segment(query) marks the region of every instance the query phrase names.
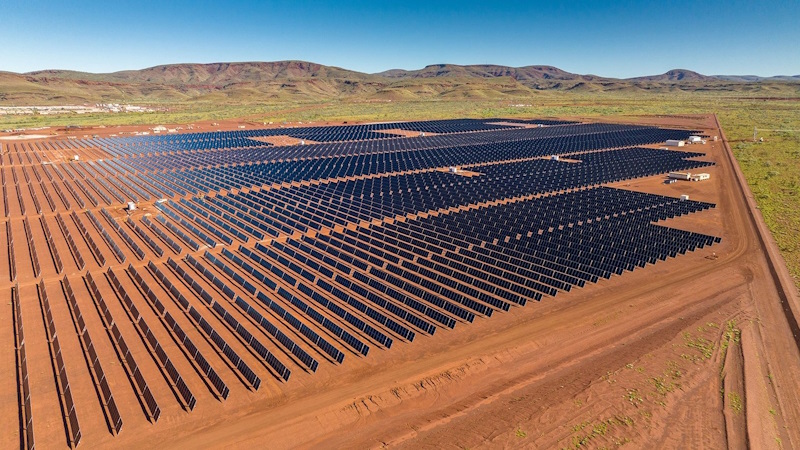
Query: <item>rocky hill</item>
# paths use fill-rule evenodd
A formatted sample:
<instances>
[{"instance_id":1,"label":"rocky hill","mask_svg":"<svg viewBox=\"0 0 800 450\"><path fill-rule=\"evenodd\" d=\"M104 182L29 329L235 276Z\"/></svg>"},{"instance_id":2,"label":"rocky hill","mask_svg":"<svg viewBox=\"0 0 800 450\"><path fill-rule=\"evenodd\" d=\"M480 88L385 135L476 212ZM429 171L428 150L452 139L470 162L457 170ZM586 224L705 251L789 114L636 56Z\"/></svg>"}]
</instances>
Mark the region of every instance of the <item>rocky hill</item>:
<instances>
[{"instance_id":1,"label":"rocky hill","mask_svg":"<svg viewBox=\"0 0 800 450\"><path fill-rule=\"evenodd\" d=\"M395 69L375 74L369 74L303 61L278 61L199 64L174 64L102 74L60 70L48 70L25 73L0 72L0 105L61 104L111 102L165 103L199 101L243 103L289 101L451 99L494 99L531 97L542 91L631 92L643 91L654 92L689 91L762 92L766 95L800 95L800 76L764 78L748 76L708 76L684 69L677 69L658 75L621 79L571 73L552 66L513 67L494 65L471 65L435 64L416 70Z\"/></svg>"}]
</instances>

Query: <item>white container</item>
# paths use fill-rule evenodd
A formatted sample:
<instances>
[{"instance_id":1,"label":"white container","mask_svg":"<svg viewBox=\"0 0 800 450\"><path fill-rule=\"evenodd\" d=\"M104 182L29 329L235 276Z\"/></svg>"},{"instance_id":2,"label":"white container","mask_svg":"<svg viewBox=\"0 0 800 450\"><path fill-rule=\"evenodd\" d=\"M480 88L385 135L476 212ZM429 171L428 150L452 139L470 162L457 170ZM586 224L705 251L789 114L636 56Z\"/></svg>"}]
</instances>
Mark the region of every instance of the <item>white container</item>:
<instances>
[{"instance_id":1,"label":"white container","mask_svg":"<svg viewBox=\"0 0 800 450\"><path fill-rule=\"evenodd\" d=\"M559 161L559 155L552 155L551 158L551 160L555 161Z\"/></svg>"},{"instance_id":2,"label":"white container","mask_svg":"<svg viewBox=\"0 0 800 450\"><path fill-rule=\"evenodd\" d=\"M670 172L668 176L672 179L689 180L691 179L691 173L685 172Z\"/></svg>"},{"instance_id":3,"label":"white container","mask_svg":"<svg viewBox=\"0 0 800 450\"><path fill-rule=\"evenodd\" d=\"M680 198L681 201L685 201L689 200L689 195L683 194L685 195L681 195Z\"/></svg>"},{"instance_id":4,"label":"white container","mask_svg":"<svg viewBox=\"0 0 800 450\"><path fill-rule=\"evenodd\" d=\"M135 202L128 202L127 205L127 210L130 211L134 211L137 209L136 204Z\"/></svg>"},{"instance_id":5,"label":"white container","mask_svg":"<svg viewBox=\"0 0 800 450\"><path fill-rule=\"evenodd\" d=\"M76 154L73 156L73 160L78 161L80 160L80 156Z\"/></svg>"}]
</instances>

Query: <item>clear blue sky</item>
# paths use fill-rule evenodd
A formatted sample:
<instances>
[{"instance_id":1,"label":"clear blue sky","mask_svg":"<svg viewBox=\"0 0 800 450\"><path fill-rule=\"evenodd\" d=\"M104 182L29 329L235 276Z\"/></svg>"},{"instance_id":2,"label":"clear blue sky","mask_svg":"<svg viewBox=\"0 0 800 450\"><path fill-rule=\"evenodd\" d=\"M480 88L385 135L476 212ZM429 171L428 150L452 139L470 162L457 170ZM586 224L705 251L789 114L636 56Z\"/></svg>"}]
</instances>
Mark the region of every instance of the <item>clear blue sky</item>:
<instances>
[{"instance_id":1,"label":"clear blue sky","mask_svg":"<svg viewBox=\"0 0 800 450\"><path fill-rule=\"evenodd\" d=\"M371 73L394 68L415 69L435 63L473 64L488 63L513 66L553 65L571 72L623 77L657 74L673 68L685 68L708 74L800 75L800 0L744 1L630 0L612 1L434 1L295 1L75 0L71 1L1 0L0 5L0 70L22 72L44 69L69 69L93 72L107 72L183 62L272 61L298 59Z\"/></svg>"}]
</instances>

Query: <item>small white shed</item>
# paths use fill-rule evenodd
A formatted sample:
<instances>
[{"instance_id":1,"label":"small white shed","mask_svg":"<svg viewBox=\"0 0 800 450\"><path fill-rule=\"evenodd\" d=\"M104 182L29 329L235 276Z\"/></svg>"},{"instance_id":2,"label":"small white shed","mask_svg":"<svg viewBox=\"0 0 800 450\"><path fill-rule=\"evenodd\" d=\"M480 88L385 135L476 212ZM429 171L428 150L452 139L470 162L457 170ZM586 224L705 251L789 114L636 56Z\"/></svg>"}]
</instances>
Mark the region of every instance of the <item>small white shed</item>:
<instances>
[{"instance_id":1,"label":"small white shed","mask_svg":"<svg viewBox=\"0 0 800 450\"><path fill-rule=\"evenodd\" d=\"M670 172L668 176L671 179L686 180L690 180L692 175L688 172Z\"/></svg>"}]
</instances>

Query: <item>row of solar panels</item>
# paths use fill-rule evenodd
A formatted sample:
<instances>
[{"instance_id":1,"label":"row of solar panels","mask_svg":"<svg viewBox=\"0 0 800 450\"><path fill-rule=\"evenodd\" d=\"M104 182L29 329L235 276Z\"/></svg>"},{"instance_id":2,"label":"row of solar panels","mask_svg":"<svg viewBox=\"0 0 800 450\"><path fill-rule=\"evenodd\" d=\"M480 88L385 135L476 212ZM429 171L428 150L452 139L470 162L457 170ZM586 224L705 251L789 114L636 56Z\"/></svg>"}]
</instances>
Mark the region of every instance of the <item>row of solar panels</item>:
<instances>
[{"instance_id":1,"label":"row of solar panels","mask_svg":"<svg viewBox=\"0 0 800 450\"><path fill-rule=\"evenodd\" d=\"M66 276L63 277L62 284L66 297L72 319L80 339L81 346L92 376L94 382L101 394L100 405L108 422L111 426L112 432L118 434L122 428L123 422L110 388L98 355L91 338L89 330L86 326L81 310L76 298L71 284Z\"/></svg>"},{"instance_id":2,"label":"row of solar panels","mask_svg":"<svg viewBox=\"0 0 800 450\"><path fill-rule=\"evenodd\" d=\"M366 303L378 304L368 295L385 282L398 288L395 292L414 297L414 301L439 314L452 314L458 311L442 302L489 316L494 308L507 310L509 301L542 297L510 297L500 291L521 292L518 286L541 287L529 282L535 279L556 283L554 288L542 289L550 296L583 280L596 281L599 275L604 277L718 241L712 237L666 229L648 224L654 213L666 218L710 207L698 202L689 209L683 203L653 195L651 207L641 208L640 194L632 193L628 213L617 216L625 222L617 225L643 248L618 245L613 251L587 244L574 248L596 255L595 261L569 252L577 238L593 243L603 242L610 231L596 225L582 225L580 234L571 235L562 230L548 230L546 239L538 233L507 241L502 239L495 243L497 234L489 230L481 234L464 229L457 233L477 241L481 238L486 253L473 252L476 247L465 241L449 250L441 248L438 255L421 253L424 241L405 238L412 247L404 252L399 246L386 245L391 242L389 234L361 230L287 241L287 244L274 243L269 247L257 244L255 251L240 246L240 252L267 270L268 276L232 252L224 249L223 254L253 279L301 309L302 304L308 312L308 305L290 290L316 301L331 312L342 311L339 317L346 320L348 312L335 307L339 301L362 312L376 322L400 334L402 328L393 329L378 315L367 312ZM273 297L268 297L230 266L213 255L207 254L209 260L248 292L252 293L269 308ZM459 220L460 215L443 215L439 217L473 226L475 220L468 213ZM501 216L513 209L513 203L507 211L502 207L485 209ZM393 317L400 317L399 310L404 312L409 323L407 310L393 303ZM610 204L620 200L616 190L607 190ZM228 296L247 309L246 302L229 290ZM413 324L419 328L431 330L429 321L423 321ZM571 193L558 196L566 205L572 202ZM420 287L433 296L425 297L408 284ZM360 327L364 320L349 322L362 332L369 333ZM615 223L612 216L592 223ZM201 271L199 261L191 257L186 258ZM524 260L522 248L533 249ZM433 232L429 247L440 237ZM656 254L650 246L661 246L661 253ZM370 259L369 253L380 254L380 259ZM277 314L286 320L281 308ZM215 277L209 272L208 276L212 283ZM349 265L341 265L337 261L347 261ZM635 257L623 252L637 252ZM432 298L438 299L438 303L428 302ZM426 219L412 223L427 223ZM544 264L555 260L549 267ZM386 302L381 307L388 310ZM493 256L501 255L505 260Z\"/></svg>"},{"instance_id":3,"label":"row of solar panels","mask_svg":"<svg viewBox=\"0 0 800 450\"><path fill-rule=\"evenodd\" d=\"M35 444L31 398L30 381L27 360L26 344L25 340L20 301L19 289L18 285L11 288L10 295L11 299L12 315L15 349L16 371L19 382L18 393L18 400L20 415L20 447L26 450L31 450L35 448Z\"/></svg>"},{"instance_id":4,"label":"row of solar panels","mask_svg":"<svg viewBox=\"0 0 800 450\"><path fill-rule=\"evenodd\" d=\"M71 389L66 370L59 340L46 290L42 281L37 286L39 301L45 322L45 332L50 352L54 377L59 400L64 420L67 440L71 447L77 446L81 438L81 433Z\"/></svg>"},{"instance_id":5,"label":"row of solar panels","mask_svg":"<svg viewBox=\"0 0 800 450\"><path fill-rule=\"evenodd\" d=\"M477 133L460 133L425 136L324 143L319 144L271 147L265 143L253 140L246 146L232 147L221 140L215 147L192 150L182 150L169 146L163 146L156 140L146 146L126 146L104 147L111 153L118 157L121 162L135 161L141 158L157 161L159 157L200 158L216 158L224 155L222 151L227 153L261 155L261 160L286 159L305 157L336 156L358 153L382 151L399 151L426 148L437 148L496 142L511 142L520 140L612 131L633 130L656 130L652 127L596 123L586 124L565 125L557 127L531 128L505 128ZM683 135L684 131L672 130L676 135Z\"/></svg>"},{"instance_id":6,"label":"row of solar panels","mask_svg":"<svg viewBox=\"0 0 800 450\"><path fill-rule=\"evenodd\" d=\"M133 355L102 295L96 282L90 272L84 278L89 289L92 299L100 314L101 321L111 338L112 345L115 347L119 360L129 379L148 419L154 422L160 418L161 411L146 381L143 376Z\"/></svg>"},{"instance_id":7,"label":"row of solar panels","mask_svg":"<svg viewBox=\"0 0 800 450\"><path fill-rule=\"evenodd\" d=\"M433 121L385 123L362 125L311 127L297 127L266 129L223 131L204 133L189 133L124 137L98 138L80 143L89 146L99 146L116 155L148 150L152 147L167 151L188 150L202 150L212 148L238 148L268 144L250 139L254 137L278 136L285 135L296 138L320 142L355 141L393 138L399 135L376 131L396 129L425 132L444 133L457 133L512 128L512 126L492 124L487 120L473 119L454 119Z\"/></svg>"},{"instance_id":8,"label":"row of solar panels","mask_svg":"<svg viewBox=\"0 0 800 450\"><path fill-rule=\"evenodd\" d=\"M187 194L189 192L202 192L292 181L383 173L389 171L415 170L450 165L466 165L501 159L512 159L618 145L616 138L606 133L590 140L572 142L579 147L552 149L547 141L541 139L499 147L497 143L432 151L405 152L401 154L365 155L313 161L303 161L196 169L189 172L172 173L168 179L163 174L151 171L130 172L134 169L124 162L112 160L87 163L46 165L45 174L54 180L49 171L54 171L62 181L51 184L65 206L70 203L60 185L64 187L79 204L84 204L84 197L95 206L99 206L98 195L107 205ZM632 130L620 130L617 134L644 133L626 144L662 141L665 133L672 134L676 132L649 128L640 128ZM53 211L58 208L44 183L40 185ZM20 189L16 188L20 208L26 208ZM7 192L4 197L6 212L10 214ZM37 199L32 183L28 185L32 193L31 198ZM72 184L77 185L83 196L72 188ZM170 167L175 168L175 161L170 161ZM563 137L550 140L560 141Z\"/></svg>"},{"instance_id":9,"label":"row of solar panels","mask_svg":"<svg viewBox=\"0 0 800 450\"><path fill-rule=\"evenodd\" d=\"M592 124L569 127L551 128L549 133L537 130L516 130L500 136L487 136L488 133L403 139L404 140L355 142L333 145L313 145L236 150L224 149L199 153L158 154L149 156L111 160L115 165L128 171L148 171L167 170L270 161L288 161L300 159L304 160L325 157L336 157L442 149L480 146L479 155L488 150L506 149L518 147L539 149L540 154L562 153L554 149L572 148L576 151L582 150L576 143L600 139L611 140L624 138L640 140L626 145L661 142L671 138L685 139L689 131L639 127L616 126L610 127Z\"/></svg>"}]
</instances>

